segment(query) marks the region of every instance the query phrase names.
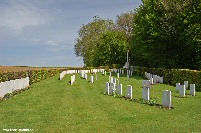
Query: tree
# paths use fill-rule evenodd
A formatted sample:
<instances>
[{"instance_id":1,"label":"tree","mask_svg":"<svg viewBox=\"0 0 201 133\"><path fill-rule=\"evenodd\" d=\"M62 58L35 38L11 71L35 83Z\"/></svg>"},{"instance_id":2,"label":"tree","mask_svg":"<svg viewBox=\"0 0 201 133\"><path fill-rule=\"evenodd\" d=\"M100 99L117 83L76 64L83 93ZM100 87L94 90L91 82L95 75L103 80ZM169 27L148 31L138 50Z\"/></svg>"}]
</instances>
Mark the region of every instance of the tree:
<instances>
[{"instance_id":1,"label":"tree","mask_svg":"<svg viewBox=\"0 0 201 133\"><path fill-rule=\"evenodd\" d=\"M108 31L102 35L98 44L98 47L99 51L97 57L97 59L99 63L99 65L103 65L112 66L112 64L121 64L119 65L123 66L125 62L126 52L128 44L127 39L124 33L123 32L115 31Z\"/></svg>"},{"instance_id":2,"label":"tree","mask_svg":"<svg viewBox=\"0 0 201 133\"><path fill-rule=\"evenodd\" d=\"M133 29L133 25L134 17L135 13L134 15L134 11L128 11L130 12L122 13L119 15L117 15L116 26L117 31L123 32L126 36L128 42L132 41L131 40L131 37Z\"/></svg>"},{"instance_id":3,"label":"tree","mask_svg":"<svg viewBox=\"0 0 201 133\"><path fill-rule=\"evenodd\" d=\"M201 21L200 17L201 11L200 0L184 0L186 1L178 0L143 0L143 3L136 11L134 22L134 28L132 36L132 48L134 52L134 61L139 65L151 67L179 68L186 68L197 69L201 66L200 39L201 35L200 30Z\"/></svg>"},{"instance_id":4,"label":"tree","mask_svg":"<svg viewBox=\"0 0 201 133\"><path fill-rule=\"evenodd\" d=\"M97 66L98 61L96 60L96 56L98 53L97 45L102 35L103 34L109 30L112 30L114 26L114 24L112 20L105 20L100 18L96 16L95 15L93 22L91 22L87 24L82 26L79 31L78 33L78 37L74 46L74 50L77 57L78 56L83 57L84 64L87 66Z\"/></svg>"},{"instance_id":5,"label":"tree","mask_svg":"<svg viewBox=\"0 0 201 133\"><path fill-rule=\"evenodd\" d=\"M189 50L188 51L186 50L181 57L181 59L185 59L185 61L183 60L181 61L186 62L185 64L188 68L201 70L201 4L200 0L189 0L188 4L187 4L183 10L184 11L179 14L179 23L181 32L180 43L187 47L184 48Z\"/></svg>"}]
</instances>

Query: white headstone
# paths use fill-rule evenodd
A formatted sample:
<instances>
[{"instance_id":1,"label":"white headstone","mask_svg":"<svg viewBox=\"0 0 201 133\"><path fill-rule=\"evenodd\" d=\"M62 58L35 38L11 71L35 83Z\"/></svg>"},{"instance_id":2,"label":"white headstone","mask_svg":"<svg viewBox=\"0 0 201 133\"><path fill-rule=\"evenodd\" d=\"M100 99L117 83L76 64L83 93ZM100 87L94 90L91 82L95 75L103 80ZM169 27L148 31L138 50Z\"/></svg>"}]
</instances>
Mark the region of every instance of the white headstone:
<instances>
[{"instance_id":1,"label":"white headstone","mask_svg":"<svg viewBox=\"0 0 201 133\"><path fill-rule=\"evenodd\" d=\"M190 84L190 94L193 96L195 96L195 84Z\"/></svg>"},{"instance_id":2,"label":"white headstone","mask_svg":"<svg viewBox=\"0 0 201 133\"><path fill-rule=\"evenodd\" d=\"M110 87L108 82L106 82L106 86L105 91L109 96L109 93Z\"/></svg>"},{"instance_id":3,"label":"white headstone","mask_svg":"<svg viewBox=\"0 0 201 133\"><path fill-rule=\"evenodd\" d=\"M184 81L185 89L189 88L188 87L188 81Z\"/></svg>"},{"instance_id":4,"label":"white headstone","mask_svg":"<svg viewBox=\"0 0 201 133\"><path fill-rule=\"evenodd\" d=\"M122 68L122 74L124 74L124 70Z\"/></svg>"},{"instance_id":5,"label":"white headstone","mask_svg":"<svg viewBox=\"0 0 201 133\"><path fill-rule=\"evenodd\" d=\"M93 83L94 83L94 79L93 75L91 75L91 79L90 82Z\"/></svg>"},{"instance_id":6,"label":"white headstone","mask_svg":"<svg viewBox=\"0 0 201 133\"><path fill-rule=\"evenodd\" d=\"M110 76L112 76L112 73L110 71Z\"/></svg>"},{"instance_id":7,"label":"white headstone","mask_svg":"<svg viewBox=\"0 0 201 133\"><path fill-rule=\"evenodd\" d=\"M105 77L107 74L105 70L105 72Z\"/></svg>"},{"instance_id":8,"label":"white headstone","mask_svg":"<svg viewBox=\"0 0 201 133\"><path fill-rule=\"evenodd\" d=\"M96 72L95 76L96 74L96 80L98 80L98 76Z\"/></svg>"},{"instance_id":9,"label":"white headstone","mask_svg":"<svg viewBox=\"0 0 201 133\"><path fill-rule=\"evenodd\" d=\"M117 86L118 92L119 93L117 94L122 95L122 84L120 84Z\"/></svg>"},{"instance_id":10,"label":"white headstone","mask_svg":"<svg viewBox=\"0 0 201 133\"><path fill-rule=\"evenodd\" d=\"M160 77L160 83L163 84L163 77Z\"/></svg>"},{"instance_id":11,"label":"white headstone","mask_svg":"<svg viewBox=\"0 0 201 133\"><path fill-rule=\"evenodd\" d=\"M145 78L147 78L147 72L145 72Z\"/></svg>"},{"instance_id":12,"label":"white headstone","mask_svg":"<svg viewBox=\"0 0 201 133\"><path fill-rule=\"evenodd\" d=\"M144 87L142 89L142 98L147 101L151 100L150 99L150 88Z\"/></svg>"},{"instance_id":13,"label":"white headstone","mask_svg":"<svg viewBox=\"0 0 201 133\"><path fill-rule=\"evenodd\" d=\"M115 89L115 84L114 83L110 83L110 87L109 92L110 95L115 94L116 88Z\"/></svg>"},{"instance_id":14,"label":"white headstone","mask_svg":"<svg viewBox=\"0 0 201 133\"><path fill-rule=\"evenodd\" d=\"M117 78L119 78L119 73L117 73Z\"/></svg>"},{"instance_id":15,"label":"white headstone","mask_svg":"<svg viewBox=\"0 0 201 133\"><path fill-rule=\"evenodd\" d=\"M186 85L180 85L179 91L180 95L184 97L185 95L185 89L186 91L185 86Z\"/></svg>"},{"instance_id":16,"label":"white headstone","mask_svg":"<svg viewBox=\"0 0 201 133\"><path fill-rule=\"evenodd\" d=\"M130 75L127 75L127 79L128 81L130 77L128 76Z\"/></svg>"},{"instance_id":17,"label":"white headstone","mask_svg":"<svg viewBox=\"0 0 201 133\"><path fill-rule=\"evenodd\" d=\"M75 81L75 75L73 75L72 74L70 83L72 86Z\"/></svg>"},{"instance_id":18,"label":"white headstone","mask_svg":"<svg viewBox=\"0 0 201 133\"><path fill-rule=\"evenodd\" d=\"M85 74L83 70L81 73L82 76L80 77L85 78Z\"/></svg>"},{"instance_id":19,"label":"white headstone","mask_svg":"<svg viewBox=\"0 0 201 133\"><path fill-rule=\"evenodd\" d=\"M143 80L142 83L142 87L151 88L151 85L150 80Z\"/></svg>"},{"instance_id":20,"label":"white headstone","mask_svg":"<svg viewBox=\"0 0 201 133\"><path fill-rule=\"evenodd\" d=\"M157 83L160 83L160 76L157 76Z\"/></svg>"},{"instance_id":21,"label":"white headstone","mask_svg":"<svg viewBox=\"0 0 201 133\"><path fill-rule=\"evenodd\" d=\"M116 78L113 78L113 83L117 84L116 83Z\"/></svg>"},{"instance_id":22,"label":"white headstone","mask_svg":"<svg viewBox=\"0 0 201 133\"><path fill-rule=\"evenodd\" d=\"M84 77L87 81L88 75L87 77L87 73L86 74L85 72Z\"/></svg>"},{"instance_id":23,"label":"white headstone","mask_svg":"<svg viewBox=\"0 0 201 133\"><path fill-rule=\"evenodd\" d=\"M153 78L150 78L150 83L153 84Z\"/></svg>"},{"instance_id":24,"label":"white headstone","mask_svg":"<svg viewBox=\"0 0 201 133\"><path fill-rule=\"evenodd\" d=\"M179 91L180 87L180 83L176 83L176 91Z\"/></svg>"},{"instance_id":25,"label":"white headstone","mask_svg":"<svg viewBox=\"0 0 201 133\"><path fill-rule=\"evenodd\" d=\"M153 81L155 85L157 81L156 76L157 75L153 75Z\"/></svg>"},{"instance_id":26,"label":"white headstone","mask_svg":"<svg viewBox=\"0 0 201 133\"><path fill-rule=\"evenodd\" d=\"M113 77L111 75L110 79L110 83L113 83Z\"/></svg>"},{"instance_id":27,"label":"white headstone","mask_svg":"<svg viewBox=\"0 0 201 133\"><path fill-rule=\"evenodd\" d=\"M127 92L126 97L132 99L132 87L133 86L129 85L127 87Z\"/></svg>"},{"instance_id":28,"label":"white headstone","mask_svg":"<svg viewBox=\"0 0 201 133\"><path fill-rule=\"evenodd\" d=\"M171 106L171 91L168 90L164 90L163 93L162 100L162 104L164 107L171 108L172 104Z\"/></svg>"},{"instance_id":29,"label":"white headstone","mask_svg":"<svg viewBox=\"0 0 201 133\"><path fill-rule=\"evenodd\" d=\"M153 76L150 72L149 78L152 78Z\"/></svg>"}]
</instances>

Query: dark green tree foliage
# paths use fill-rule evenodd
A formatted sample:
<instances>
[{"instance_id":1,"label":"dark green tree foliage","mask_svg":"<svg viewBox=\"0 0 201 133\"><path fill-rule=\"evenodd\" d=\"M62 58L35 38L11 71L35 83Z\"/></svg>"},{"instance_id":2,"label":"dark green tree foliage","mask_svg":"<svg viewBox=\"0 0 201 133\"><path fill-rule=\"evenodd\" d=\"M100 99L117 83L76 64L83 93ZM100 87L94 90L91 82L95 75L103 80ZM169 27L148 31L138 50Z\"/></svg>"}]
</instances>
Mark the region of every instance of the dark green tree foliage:
<instances>
[{"instance_id":1,"label":"dark green tree foliage","mask_svg":"<svg viewBox=\"0 0 201 133\"><path fill-rule=\"evenodd\" d=\"M201 64L200 63L200 43L201 39L200 30L201 32L200 26L201 20L200 15L201 7L200 0L184 0L186 1L178 0L143 0L143 4L136 10L136 14L134 20L134 28L132 38L132 42L133 58L136 65L151 67L179 68L188 68L199 69Z\"/></svg>"},{"instance_id":2,"label":"dark green tree foliage","mask_svg":"<svg viewBox=\"0 0 201 133\"><path fill-rule=\"evenodd\" d=\"M98 62L98 66L103 65L112 66L112 64L121 64L119 65L123 66L125 62L127 44L128 45L126 36L125 35L123 32L115 31L108 31L102 35L98 44L98 47L99 51L97 57Z\"/></svg>"},{"instance_id":3,"label":"dark green tree foliage","mask_svg":"<svg viewBox=\"0 0 201 133\"><path fill-rule=\"evenodd\" d=\"M188 62L185 64L187 65L186 67L194 69L201 69L201 1L199 0L191 0L188 4L179 15L179 21L181 33L180 39L179 41L186 46L188 50L186 54L187 58L186 56Z\"/></svg>"},{"instance_id":4,"label":"dark green tree foliage","mask_svg":"<svg viewBox=\"0 0 201 133\"><path fill-rule=\"evenodd\" d=\"M128 21L133 18L131 17L133 13L126 13L126 16L130 16L129 18L125 17L122 13L120 17L119 15L116 26L112 20L105 20L98 17L95 17L93 21L81 27L78 33L78 37L74 46L74 50L76 55L82 57L85 65L88 66L103 66L107 65L108 66L112 66L112 64L121 64L121 66L123 66L126 60L125 61L126 55L126 50L128 47L128 39L131 33L132 27L132 21Z\"/></svg>"},{"instance_id":5,"label":"dark green tree foliage","mask_svg":"<svg viewBox=\"0 0 201 133\"><path fill-rule=\"evenodd\" d=\"M105 20L95 16L93 22L91 22L87 24L82 26L79 31L78 33L78 37L74 46L74 50L77 57L78 56L82 57L85 65L88 66L97 66L98 61L97 58L99 51L99 49L97 49L97 45L100 40L100 37L109 30L113 29L114 25L113 21L109 20Z\"/></svg>"}]
</instances>

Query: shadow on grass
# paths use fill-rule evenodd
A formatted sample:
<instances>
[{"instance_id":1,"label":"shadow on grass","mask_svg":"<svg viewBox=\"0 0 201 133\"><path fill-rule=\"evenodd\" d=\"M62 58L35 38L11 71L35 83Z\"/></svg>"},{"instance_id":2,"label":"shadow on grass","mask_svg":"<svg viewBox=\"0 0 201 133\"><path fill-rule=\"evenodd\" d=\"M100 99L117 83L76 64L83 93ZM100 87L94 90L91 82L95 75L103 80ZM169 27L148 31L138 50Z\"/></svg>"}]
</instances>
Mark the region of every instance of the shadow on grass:
<instances>
[{"instance_id":1,"label":"shadow on grass","mask_svg":"<svg viewBox=\"0 0 201 133\"><path fill-rule=\"evenodd\" d=\"M174 109L174 107L170 107L169 109L169 107L165 107L161 104L159 104L157 103L157 99L156 98L152 98L149 100L148 101L141 98L137 99L131 99L125 96L117 95L109 95L107 96L112 96L116 98L127 100L133 102L141 104L144 104L150 106L156 107L162 109L168 109L166 110ZM108 95L104 92L103 92L100 94L106 95Z\"/></svg>"}]
</instances>

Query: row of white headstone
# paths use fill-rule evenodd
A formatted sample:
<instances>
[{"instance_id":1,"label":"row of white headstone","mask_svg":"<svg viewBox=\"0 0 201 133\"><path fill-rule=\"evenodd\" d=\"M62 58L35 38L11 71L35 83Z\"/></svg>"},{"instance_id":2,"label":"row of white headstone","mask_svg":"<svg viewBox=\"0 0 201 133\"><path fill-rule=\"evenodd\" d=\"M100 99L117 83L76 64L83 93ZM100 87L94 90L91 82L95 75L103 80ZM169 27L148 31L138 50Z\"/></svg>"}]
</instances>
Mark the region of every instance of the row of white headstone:
<instances>
[{"instance_id":1,"label":"row of white headstone","mask_svg":"<svg viewBox=\"0 0 201 133\"><path fill-rule=\"evenodd\" d=\"M150 94L151 84L150 80L143 80L142 83L142 96L143 100L149 101L150 99ZM171 108L172 104L171 103L171 91L167 90L163 90L162 99L162 106L169 108Z\"/></svg>"},{"instance_id":2,"label":"row of white headstone","mask_svg":"<svg viewBox=\"0 0 201 133\"><path fill-rule=\"evenodd\" d=\"M80 77L86 80L88 80L88 74L84 72L81 72L80 75ZM94 76L92 74L90 77L90 82L93 83L94 83ZM98 76L96 72L94 72L96 77L96 81L98 78Z\"/></svg>"},{"instance_id":3,"label":"row of white headstone","mask_svg":"<svg viewBox=\"0 0 201 133\"><path fill-rule=\"evenodd\" d=\"M122 96L122 84L118 84L117 87L115 83L112 83L106 82L106 86L105 91L107 95L115 95L117 94ZM162 96L162 104L164 107L171 108L172 104L171 106L171 91L167 90L164 90ZM148 88L145 86L147 85L143 86L142 93L142 98L147 101L151 100L150 99L150 88ZM126 96L125 97L129 99L132 99L132 86L130 85L128 85L127 88Z\"/></svg>"},{"instance_id":4,"label":"row of white headstone","mask_svg":"<svg viewBox=\"0 0 201 133\"><path fill-rule=\"evenodd\" d=\"M79 70L67 70L60 73L60 80L63 79L66 74L71 74L78 73Z\"/></svg>"},{"instance_id":5,"label":"row of white headstone","mask_svg":"<svg viewBox=\"0 0 201 133\"><path fill-rule=\"evenodd\" d=\"M151 84L162 83L163 85L163 77L160 77L160 76L149 73L145 72L145 78L149 79L151 83Z\"/></svg>"},{"instance_id":6,"label":"row of white headstone","mask_svg":"<svg viewBox=\"0 0 201 133\"><path fill-rule=\"evenodd\" d=\"M124 69L117 69L115 68L111 70L116 73L124 74ZM130 76L134 75L133 74L133 72L134 71L130 70L125 71L128 72L126 74Z\"/></svg>"},{"instance_id":7,"label":"row of white headstone","mask_svg":"<svg viewBox=\"0 0 201 133\"><path fill-rule=\"evenodd\" d=\"M180 83L176 83L176 91L179 91L179 94L184 97L186 93L186 91L188 88L188 81L184 81L184 83L182 86ZM190 84L190 94L193 96L195 96L195 84Z\"/></svg>"},{"instance_id":8,"label":"row of white headstone","mask_svg":"<svg viewBox=\"0 0 201 133\"><path fill-rule=\"evenodd\" d=\"M122 84L118 84L117 87L115 83L112 83L106 82L106 86L105 91L108 95L116 95L117 94L122 96ZM130 85L127 86L126 98L131 99L132 99L132 86Z\"/></svg>"},{"instance_id":9,"label":"row of white headstone","mask_svg":"<svg viewBox=\"0 0 201 133\"><path fill-rule=\"evenodd\" d=\"M78 73L82 74L87 73L93 73L105 71L105 69L91 69L89 70L67 70L60 73L60 80L63 79L66 74L73 74ZM83 75L80 76L83 77Z\"/></svg>"},{"instance_id":10,"label":"row of white headstone","mask_svg":"<svg viewBox=\"0 0 201 133\"><path fill-rule=\"evenodd\" d=\"M18 79L17 79L4 82L1 82L0 85L0 97L4 97L5 94L10 93L11 93L16 90L19 90L29 87L29 77L24 78Z\"/></svg>"},{"instance_id":11,"label":"row of white headstone","mask_svg":"<svg viewBox=\"0 0 201 133\"><path fill-rule=\"evenodd\" d=\"M111 69L111 71L117 73L124 74L124 69L119 69L113 68L115 69Z\"/></svg>"}]
</instances>

